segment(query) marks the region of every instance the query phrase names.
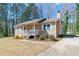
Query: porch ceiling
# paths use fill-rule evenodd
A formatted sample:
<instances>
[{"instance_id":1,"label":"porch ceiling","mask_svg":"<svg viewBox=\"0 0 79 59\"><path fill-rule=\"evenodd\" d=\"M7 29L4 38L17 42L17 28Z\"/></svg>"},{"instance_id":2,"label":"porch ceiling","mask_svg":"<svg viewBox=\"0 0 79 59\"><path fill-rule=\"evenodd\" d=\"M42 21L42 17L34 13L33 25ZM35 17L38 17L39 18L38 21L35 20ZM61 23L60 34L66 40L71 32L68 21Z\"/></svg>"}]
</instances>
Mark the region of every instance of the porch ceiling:
<instances>
[{"instance_id":1,"label":"porch ceiling","mask_svg":"<svg viewBox=\"0 0 79 59\"><path fill-rule=\"evenodd\" d=\"M17 28L28 27L33 27L34 25L34 23L29 23L31 24L20 24L15 27ZM35 25L40 25L42 23L35 23Z\"/></svg>"}]
</instances>

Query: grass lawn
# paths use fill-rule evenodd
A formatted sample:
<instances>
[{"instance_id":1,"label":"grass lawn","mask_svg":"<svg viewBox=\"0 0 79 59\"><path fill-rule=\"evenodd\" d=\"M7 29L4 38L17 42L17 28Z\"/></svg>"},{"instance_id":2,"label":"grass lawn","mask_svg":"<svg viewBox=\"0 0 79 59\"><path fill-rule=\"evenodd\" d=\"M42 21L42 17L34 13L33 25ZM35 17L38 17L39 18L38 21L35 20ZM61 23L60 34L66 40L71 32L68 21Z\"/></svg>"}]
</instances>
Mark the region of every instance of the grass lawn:
<instances>
[{"instance_id":1,"label":"grass lawn","mask_svg":"<svg viewBox=\"0 0 79 59\"><path fill-rule=\"evenodd\" d=\"M41 52L48 48L51 44L51 42L37 41L24 40L26 41L18 40L16 40L11 37L7 38L0 38L0 55L5 56L26 56L30 55L28 56L32 55L36 55Z\"/></svg>"}]
</instances>

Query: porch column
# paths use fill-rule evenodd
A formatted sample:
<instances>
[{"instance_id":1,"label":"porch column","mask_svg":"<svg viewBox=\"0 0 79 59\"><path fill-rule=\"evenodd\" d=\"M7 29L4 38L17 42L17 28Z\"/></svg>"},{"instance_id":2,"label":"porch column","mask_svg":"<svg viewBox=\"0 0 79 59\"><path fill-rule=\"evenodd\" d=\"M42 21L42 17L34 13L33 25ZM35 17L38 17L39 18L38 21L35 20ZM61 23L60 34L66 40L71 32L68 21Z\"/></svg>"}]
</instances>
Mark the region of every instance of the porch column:
<instances>
[{"instance_id":1,"label":"porch column","mask_svg":"<svg viewBox=\"0 0 79 59\"><path fill-rule=\"evenodd\" d=\"M24 25L22 26L23 28L23 40L24 38Z\"/></svg>"},{"instance_id":2,"label":"porch column","mask_svg":"<svg viewBox=\"0 0 79 59\"><path fill-rule=\"evenodd\" d=\"M35 22L34 24L34 40L35 38Z\"/></svg>"}]
</instances>

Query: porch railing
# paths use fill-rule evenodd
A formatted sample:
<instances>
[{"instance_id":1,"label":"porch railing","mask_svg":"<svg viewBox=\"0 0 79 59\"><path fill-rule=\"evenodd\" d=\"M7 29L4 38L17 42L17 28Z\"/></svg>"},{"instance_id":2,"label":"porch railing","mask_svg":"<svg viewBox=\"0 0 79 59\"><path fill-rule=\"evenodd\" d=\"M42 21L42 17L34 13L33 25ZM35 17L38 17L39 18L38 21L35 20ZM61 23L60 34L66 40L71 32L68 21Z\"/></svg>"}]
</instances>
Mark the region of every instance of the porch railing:
<instances>
[{"instance_id":1,"label":"porch railing","mask_svg":"<svg viewBox=\"0 0 79 59\"><path fill-rule=\"evenodd\" d=\"M23 34L24 36L31 35L39 35L39 30L28 30L30 31L25 30L23 31L24 33Z\"/></svg>"},{"instance_id":2,"label":"porch railing","mask_svg":"<svg viewBox=\"0 0 79 59\"><path fill-rule=\"evenodd\" d=\"M35 29L36 30L31 29L33 30L24 30L20 29L15 31L15 36L18 35L22 35L26 36L33 35L39 35L39 30Z\"/></svg>"}]
</instances>

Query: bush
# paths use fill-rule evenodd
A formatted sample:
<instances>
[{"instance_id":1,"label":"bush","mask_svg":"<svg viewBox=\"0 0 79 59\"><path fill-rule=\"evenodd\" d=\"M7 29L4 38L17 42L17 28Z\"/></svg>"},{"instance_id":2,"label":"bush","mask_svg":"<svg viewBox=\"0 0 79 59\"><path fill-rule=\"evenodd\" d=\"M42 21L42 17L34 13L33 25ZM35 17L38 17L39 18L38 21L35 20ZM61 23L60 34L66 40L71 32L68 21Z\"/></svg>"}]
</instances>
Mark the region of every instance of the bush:
<instances>
[{"instance_id":1,"label":"bush","mask_svg":"<svg viewBox=\"0 0 79 59\"><path fill-rule=\"evenodd\" d=\"M23 36L16 35L15 38L16 39L23 39Z\"/></svg>"},{"instance_id":2,"label":"bush","mask_svg":"<svg viewBox=\"0 0 79 59\"><path fill-rule=\"evenodd\" d=\"M55 36L51 35L50 35L48 39L51 41L55 40Z\"/></svg>"},{"instance_id":3,"label":"bush","mask_svg":"<svg viewBox=\"0 0 79 59\"><path fill-rule=\"evenodd\" d=\"M38 35L34 37L37 39L35 40L39 39L39 35Z\"/></svg>"},{"instance_id":4,"label":"bush","mask_svg":"<svg viewBox=\"0 0 79 59\"><path fill-rule=\"evenodd\" d=\"M45 40L49 38L48 37L47 35L40 35L39 39L41 40Z\"/></svg>"}]
</instances>

